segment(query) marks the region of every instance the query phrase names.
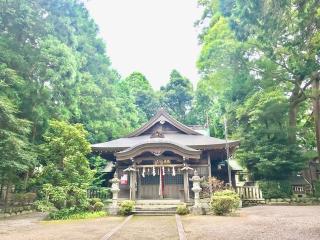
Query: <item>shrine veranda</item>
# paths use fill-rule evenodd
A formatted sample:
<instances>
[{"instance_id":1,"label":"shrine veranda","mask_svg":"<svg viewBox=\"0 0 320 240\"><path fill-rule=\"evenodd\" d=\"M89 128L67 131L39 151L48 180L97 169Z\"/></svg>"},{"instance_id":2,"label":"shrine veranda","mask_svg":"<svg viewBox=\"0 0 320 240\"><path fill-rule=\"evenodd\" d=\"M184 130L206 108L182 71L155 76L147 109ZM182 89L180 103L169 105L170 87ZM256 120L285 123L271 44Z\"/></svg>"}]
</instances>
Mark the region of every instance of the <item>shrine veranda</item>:
<instances>
[{"instance_id":1,"label":"shrine veranda","mask_svg":"<svg viewBox=\"0 0 320 240\"><path fill-rule=\"evenodd\" d=\"M95 144L91 145L94 152L101 155L105 159L112 160L114 167L111 173L115 172L120 181L119 184L119 193L118 197L121 199L142 200L175 199L187 202L194 198L192 188L191 178L197 173L201 179L214 176L228 183L228 168L226 160L226 148L228 147L231 156L239 144L239 141L234 141L210 137L206 128L199 126L187 126L179 122L167 113L164 109L160 109L153 118L141 127L125 137L102 143ZM239 169L235 168L230 164L232 184L236 184Z\"/></svg>"}]
</instances>

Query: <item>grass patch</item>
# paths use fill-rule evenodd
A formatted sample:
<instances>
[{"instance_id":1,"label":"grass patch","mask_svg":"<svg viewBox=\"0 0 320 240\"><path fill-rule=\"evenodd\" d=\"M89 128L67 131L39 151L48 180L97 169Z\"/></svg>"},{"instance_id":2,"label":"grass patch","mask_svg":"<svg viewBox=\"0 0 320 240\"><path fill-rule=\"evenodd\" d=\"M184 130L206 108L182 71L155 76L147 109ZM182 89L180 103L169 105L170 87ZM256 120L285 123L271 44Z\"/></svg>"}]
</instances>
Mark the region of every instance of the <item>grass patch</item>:
<instances>
[{"instance_id":1,"label":"grass patch","mask_svg":"<svg viewBox=\"0 0 320 240\"><path fill-rule=\"evenodd\" d=\"M49 220L71 220L86 219L90 219L102 217L107 216L107 213L104 211L98 211L96 212L78 212L69 214L51 213L49 215Z\"/></svg>"}]
</instances>

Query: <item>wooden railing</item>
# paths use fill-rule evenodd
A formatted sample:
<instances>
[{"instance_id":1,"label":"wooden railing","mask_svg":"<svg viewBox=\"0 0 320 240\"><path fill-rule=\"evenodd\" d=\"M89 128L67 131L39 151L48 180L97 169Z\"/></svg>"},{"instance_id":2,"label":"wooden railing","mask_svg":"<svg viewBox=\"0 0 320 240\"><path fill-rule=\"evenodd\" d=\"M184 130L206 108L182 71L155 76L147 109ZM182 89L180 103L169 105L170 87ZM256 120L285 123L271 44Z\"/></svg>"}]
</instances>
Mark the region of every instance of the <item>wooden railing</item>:
<instances>
[{"instance_id":1,"label":"wooden railing","mask_svg":"<svg viewBox=\"0 0 320 240\"><path fill-rule=\"evenodd\" d=\"M99 198L103 200L106 199L112 198L112 195L109 189L107 188L90 188L88 189L87 190L87 196L90 198Z\"/></svg>"},{"instance_id":2,"label":"wooden railing","mask_svg":"<svg viewBox=\"0 0 320 240\"><path fill-rule=\"evenodd\" d=\"M264 200L261 190L256 186L242 186L240 187L236 187L236 191L239 195L242 200Z\"/></svg>"}]
</instances>

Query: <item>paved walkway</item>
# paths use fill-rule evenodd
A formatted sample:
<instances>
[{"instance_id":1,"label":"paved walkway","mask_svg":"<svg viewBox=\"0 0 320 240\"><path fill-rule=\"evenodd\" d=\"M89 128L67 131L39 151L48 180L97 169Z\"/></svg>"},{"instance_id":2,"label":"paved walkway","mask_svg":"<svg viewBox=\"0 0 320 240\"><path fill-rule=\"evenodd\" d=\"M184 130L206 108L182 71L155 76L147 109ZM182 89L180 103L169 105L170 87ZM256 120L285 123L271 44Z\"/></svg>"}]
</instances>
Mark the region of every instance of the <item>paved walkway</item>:
<instances>
[{"instance_id":1,"label":"paved walkway","mask_svg":"<svg viewBox=\"0 0 320 240\"><path fill-rule=\"evenodd\" d=\"M139 240L144 239L170 239L177 240L181 239L196 240L214 239L221 240L236 240L240 239L253 240L259 239L286 240L320 240L320 206L257 206L259 207L243 208L237 216L231 217L205 216L191 216L193 215L179 217L171 216L134 216L130 218L118 217L107 217L96 219L68 221L60 221L46 222L42 221L43 215L39 213L16 217L5 220L0 220L0 240L54 240L58 239L71 240L84 240L88 239L93 240L122 239L135 239Z\"/></svg>"}]
</instances>

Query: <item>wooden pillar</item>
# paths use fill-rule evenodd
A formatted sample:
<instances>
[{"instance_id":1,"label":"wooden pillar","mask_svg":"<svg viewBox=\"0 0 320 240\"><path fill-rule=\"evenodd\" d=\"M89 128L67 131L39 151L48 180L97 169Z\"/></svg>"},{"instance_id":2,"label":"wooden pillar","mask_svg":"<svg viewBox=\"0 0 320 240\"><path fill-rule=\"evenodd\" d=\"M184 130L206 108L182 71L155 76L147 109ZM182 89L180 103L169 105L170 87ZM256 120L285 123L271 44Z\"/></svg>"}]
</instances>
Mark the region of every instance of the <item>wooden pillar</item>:
<instances>
[{"instance_id":1,"label":"wooden pillar","mask_svg":"<svg viewBox=\"0 0 320 240\"><path fill-rule=\"evenodd\" d=\"M139 173L140 172L136 171L137 185L138 187L139 185L139 190L137 186L137 197L139 199L141 199L141 177L139 177Z\"/></svg>"},{"instance_id":2,"label":"wooden pillar","mask_svg":"<svg viewBox=\"0 0 320 240\"><path fill-rule=\"evenodd\" d=\"M209 150L207 153L208 167L208 169L209 173L208 171L208 177L210 178L212 177L211 172L211 158ZM210 197L213 191L211 181L209 185Z\"/></svg>"},{"instance_id":3,"label":"wooden pillar","mask_svg":"<svg viewBox=\"0 0 320 240\"><path fill-rule=\"evenodd\" d=\"M133 165L134 170L130 172L131 179L130 177L131 183L130 181L131 200L136 200L136 196L137 184L137 178L136 169L136 165L134 162Z\"/></svg>"},{"instance_id":4,"label":"wooden pillar","mask_svg":"<svg viewBox=\"0 0 320 240\"><path fill-rule=\"evenodd\" d=\"M210 153L208 150L207 154L208 168L208 177L211 177L211 160Z\"/></svg>"},{"instance_id":5,"label":"wooden pillar","mask_svg":"<svg viewBox=\"0 0 320 240\"><path fill-rule=\"evenodd\" d=\"M135 171L131 171L130 174L130 200L135 200L136 198L136 189L137 189L136 187L137 183L136 182L136 173Z\"/></svg>"},{"instance_id":6,"label":"wooden pillar","mask_svg":"<svg viewBox=\"0 0 320 240\"><path fill-rule=\"evenodd\" d=\"M189 200L189 183L188 172L189 168L187 163L185 162L184 166L181 170L183 171L184 175L184 198L185 202L188 202Z\"/></svg>"},{"instance_id":7,"label":"wooden pillar","mask_svg":"<svg viewBox=\"0 0 320 240\"><path fill-rule=\"evenodd\" d=\"M137 183L136 180L137 182L136 173L136 163L133 163L132 167L129 167L128 169L130 176L130 200L135 200L136 198Z\"/></svg>"}]
</instances>

